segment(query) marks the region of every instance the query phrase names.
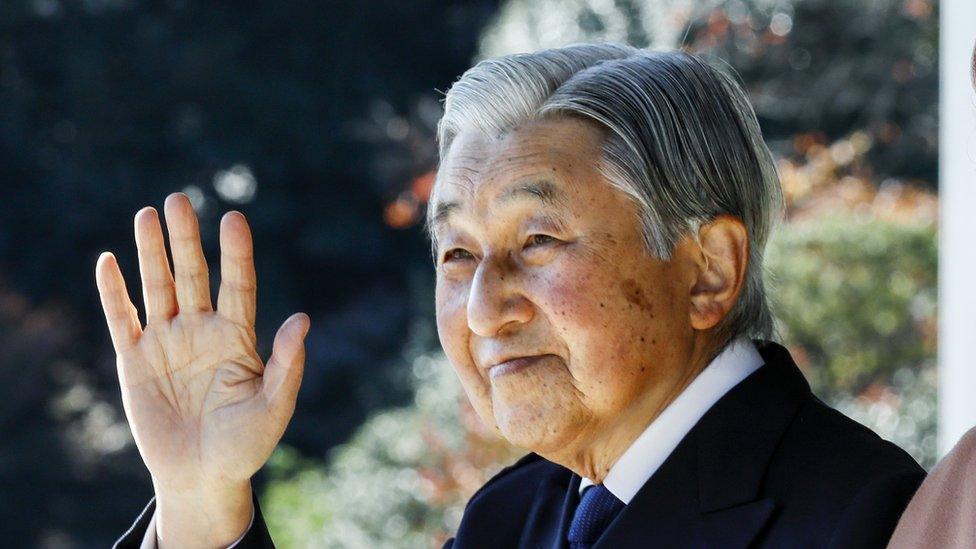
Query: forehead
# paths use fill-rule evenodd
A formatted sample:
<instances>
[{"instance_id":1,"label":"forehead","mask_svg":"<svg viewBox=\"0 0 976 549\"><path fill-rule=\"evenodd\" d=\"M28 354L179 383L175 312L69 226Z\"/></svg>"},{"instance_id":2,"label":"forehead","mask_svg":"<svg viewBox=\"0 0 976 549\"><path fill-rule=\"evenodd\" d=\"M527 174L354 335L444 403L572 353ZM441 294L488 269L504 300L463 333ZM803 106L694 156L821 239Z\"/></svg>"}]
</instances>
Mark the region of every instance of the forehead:
<instances>
[{"instance_id":1,"label":"forehead","mask_svg":"<svg viewBox=\"0 0 976 549\"><path fill-rule=\"evenodd\" d=\"M571 118L558 118L530 122L500 136L488 136L478 131L463 131L457 135L440 167L431 199L431 205L446 202L464 202L504 192L507 186L525 178L539 179L543 177L567 192L578 188L583 181L596 175L604 135L594 124Z\"/></svg>"}]
</instances>

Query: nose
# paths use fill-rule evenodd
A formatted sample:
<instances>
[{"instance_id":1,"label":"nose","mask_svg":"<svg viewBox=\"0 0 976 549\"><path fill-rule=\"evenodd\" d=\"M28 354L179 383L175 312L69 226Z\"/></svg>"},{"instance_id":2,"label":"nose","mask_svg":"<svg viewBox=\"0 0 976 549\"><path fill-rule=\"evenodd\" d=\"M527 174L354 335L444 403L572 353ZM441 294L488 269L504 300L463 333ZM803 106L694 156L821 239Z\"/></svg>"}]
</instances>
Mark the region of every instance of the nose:
<instances>
[{"instance_id":1,"label":"nose","mask_svg":"<svg viewBox=\"0 0 976 549\"><path fill-rule=\"evenodd\" d=\"M532 319L534 312L532 303L521 293L518 276L510 262L502 258L485 257L479 264L475 272L470 288L467 305L467 316L469 328L477 335L483 337L494 337L507 327L527 323Z\"/></svg>"}]
</instances>

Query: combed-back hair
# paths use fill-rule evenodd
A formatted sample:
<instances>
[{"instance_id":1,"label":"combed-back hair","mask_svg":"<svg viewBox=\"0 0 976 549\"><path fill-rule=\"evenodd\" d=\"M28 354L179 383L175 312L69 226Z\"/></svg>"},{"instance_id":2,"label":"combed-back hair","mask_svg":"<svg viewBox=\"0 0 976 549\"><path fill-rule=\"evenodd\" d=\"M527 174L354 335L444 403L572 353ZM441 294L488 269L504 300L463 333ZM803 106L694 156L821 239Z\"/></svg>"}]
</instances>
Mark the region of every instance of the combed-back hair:
<instances>
[{"instance_id":1,"label":"combed-back hair","mask_svg":"<svg viewBox=\"0 0 976 549\"><path fill-rule=\"evenodd\" d=\"M440 159L445 159L457 134L474 130L489 136L502 135L529 121L558 116L580 117L602 127L606 136L598 168L607 180L637 203L645 246L654 257L669 261L675 246L684 234L697 239L700 225L726 213L740 219L748 232L749 252L745 283L736 304L716 329L721 343L739 335L771 340L774 326L763 283L763 255L769 232L782 213L782 191L773 158L762 138L756 116L742 88L726 68L716 68L697 56L679 51L650 51L612 43L581 44L483 60L464 73L445 95L444 112L437 129Z\"/></svg>"}]
</instances>

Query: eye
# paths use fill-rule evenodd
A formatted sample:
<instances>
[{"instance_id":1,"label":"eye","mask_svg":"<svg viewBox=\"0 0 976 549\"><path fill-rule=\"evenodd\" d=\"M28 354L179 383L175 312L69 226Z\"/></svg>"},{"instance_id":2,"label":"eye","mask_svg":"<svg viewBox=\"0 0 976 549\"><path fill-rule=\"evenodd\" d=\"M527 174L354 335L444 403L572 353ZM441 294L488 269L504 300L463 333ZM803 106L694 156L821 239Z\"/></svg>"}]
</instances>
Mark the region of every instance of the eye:
<instances>
[{"instance_id":1,"label":"eye","mask_svg":"<svg viewBox=\"0 0 976 549\"><path fill-rule=\"evenodd\" d=\"M474 258L472 254L466 250L459 248L455 248L448 251L444 254L444 262L460 261Z\"/></svg>"},{"instance_id":2,"label":"eye","mask_svg":"<svg viewBox=\"0 0 976 549\"><path fill-rule=\"evenodd\" d=\"M530 235L526 242L525 246L526 248L546 245L551 244L558 242L558 239L548 235L544 234L534 234Z\"/></svg>"}]
</instances>

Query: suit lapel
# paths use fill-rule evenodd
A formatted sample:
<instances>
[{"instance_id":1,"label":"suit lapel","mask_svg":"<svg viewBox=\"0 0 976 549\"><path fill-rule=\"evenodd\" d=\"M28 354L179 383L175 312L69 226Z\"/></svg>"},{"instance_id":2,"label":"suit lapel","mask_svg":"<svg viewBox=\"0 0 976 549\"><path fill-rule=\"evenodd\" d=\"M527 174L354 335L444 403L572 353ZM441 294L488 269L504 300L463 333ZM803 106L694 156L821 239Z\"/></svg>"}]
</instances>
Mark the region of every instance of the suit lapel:
<instances>
[{"instance_id":1,"label":"suit lapel","mask_svg":"<svg viewBox=\"0 0 976 549\"><path fill-rule=\"evenodd\" d=\"M594 547L602 549L636 547L687 547L697 545L699 531L695 526L699 515L697 499L697 442L693 436L686 436L651 478L644 484L631 501L610 525Z\"/></svg>"},{"instance_id":2,"label":"suit lapel","mask_svg":"<svg viewBox=\"0 0 976 549\"><path fill-rule=\"evenodd\" d=\"M711 512L753 501L757 498L766 469L780 440L802 403L812 397L809 386L787 351L779 344L755 342L766 363L716 403L702 418L692 431L699 441L698 463L700 504L702 512Z\"/></svg>"},{"instance_id":3,"label":"suit lapel","mask_svg":"<svg viewBox=\"0 0 976 549\"><path fill-rule=\"evenodd\" d=\"M704 546L713 547L746 548L752 542L770 517L775 507L775 502L769 498L759 500L714 512L703 514L701 520L701 534Z\"/></svg>"},{"instance_id":4,"label":"suit lapel","mask_svg":"<svg viewBox=\"0 0 976 549\"><path fill-rule=\"evenodd\" d=\"M565 493L559 515L558 528L552 533L554 534L551 539L544 540L540 547L546 547L550 549L564 549L567 545L567 536L570 524L576 508L580 502L579 491L579 486L582 479L579 475L573 474L568 488Z\"/></svg>"},{"instance_id":5,"label":"suit lapel","mask_svg":"<svg viewBox=\"0 0 976 549\"><path fill-rule=\"evenodd\" d=\"M528 515L527 515L518 547L525 549L564 549L566 545L566 534L575 509L579 503L578 491L581 478L567 469L559 466L548 478L541 482Z\"/></svg>"}]
</instances>

